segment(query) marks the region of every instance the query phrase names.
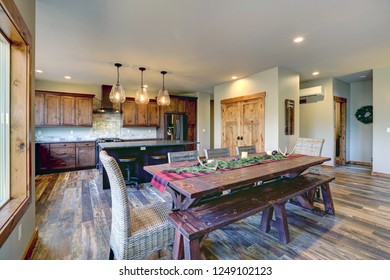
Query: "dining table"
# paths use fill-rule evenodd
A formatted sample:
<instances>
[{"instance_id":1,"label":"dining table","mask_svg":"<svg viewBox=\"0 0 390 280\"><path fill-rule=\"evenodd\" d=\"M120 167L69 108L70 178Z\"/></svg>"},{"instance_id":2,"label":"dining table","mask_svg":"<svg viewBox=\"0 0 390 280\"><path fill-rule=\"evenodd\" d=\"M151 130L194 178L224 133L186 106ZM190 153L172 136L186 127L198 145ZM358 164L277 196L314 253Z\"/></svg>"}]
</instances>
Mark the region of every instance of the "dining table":
<instances>
[{"instance_id":1,"label":"dining table","mask_svg":"<svg viewBox=\"0 0 390 280\"><path fill-rule=\"evenodd\" d=\"M327 157L313 156L294 154L279 160L267 159L258 163L227 170L217 170L213 172L201 173L197 174L182 172L184 173L169 172L169 170L197 165L200 160L184 161L164 164L144 166L144 170L153 176L151 185L155 187L162 192L168 191L172 198L172 206L173 210L182 210L187 209L196 205L204 198L222 195L228 192L238 190L242 187L254 184L260 184L264 182L281 178L294 178L311 167L323 164L331 159ZM237 157L224 157L223 160L237 160ZM252 154L251 157L263 156L264 152L260 154Z\"/></svg>"}]
</instances>

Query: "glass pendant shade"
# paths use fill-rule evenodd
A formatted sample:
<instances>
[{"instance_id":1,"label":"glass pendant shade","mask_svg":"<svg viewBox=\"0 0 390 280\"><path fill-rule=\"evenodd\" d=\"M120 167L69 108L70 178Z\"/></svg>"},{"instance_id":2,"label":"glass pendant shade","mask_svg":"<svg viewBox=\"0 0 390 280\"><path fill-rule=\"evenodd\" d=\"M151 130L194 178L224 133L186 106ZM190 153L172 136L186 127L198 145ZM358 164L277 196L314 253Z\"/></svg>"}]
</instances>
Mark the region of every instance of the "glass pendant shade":
<instances>
[{"instance_id":1,"label":"glass pendant shade","mask_svg":"<svg viewBox=\"0 0 390 280\"><path fill-rule=\"evenodd\" d=\"M145 68L141 67L139 69L141 72L141 84L137 91L136 90L135 103L138 104L148 104L149 102L149 98L147 90L144 86L143 83L143 71L145 71Z\"/></svg>"},{"instance_id":2,"label":"glass pendant shade","mask_svg":"<svg viewBox=\"0 0 390 280\"><path fill-rule=\"evenodd\" d=\"M109 98L112 103L124 103L125 101L125 92L121 84L118 83L113 85L111 90L110 93Z\"/></svg>"},{"instance_id":3,"label":"glass pendant shade","mask_svg":"<svg viewBox=\"0 0 390 280\"><path fill-rule=\"evenodd\" d=\"M162 89L159 90L157 98L157 104L160 106L168 106L170 103L170 99L168 91L165 88L165 82L164 77L167 72L165 71L161 71L161 73L163 76L163 85Z\"/></svg>"},{"instance_id":4,"label":"glass pendant shade","mask_svg":"<svg viewBox=\"0 0 390 280\"><path fill-rule=\"evenodd\" d=\"M115 65L117 68L117 80L116 84L113 85L111 90L110 93L109 98L112 103L124 103L126 98L125 93L123 86L119 83L119 67L121 67L123 65L119 63L115 63Z\"/></svg>"}]
</instances>

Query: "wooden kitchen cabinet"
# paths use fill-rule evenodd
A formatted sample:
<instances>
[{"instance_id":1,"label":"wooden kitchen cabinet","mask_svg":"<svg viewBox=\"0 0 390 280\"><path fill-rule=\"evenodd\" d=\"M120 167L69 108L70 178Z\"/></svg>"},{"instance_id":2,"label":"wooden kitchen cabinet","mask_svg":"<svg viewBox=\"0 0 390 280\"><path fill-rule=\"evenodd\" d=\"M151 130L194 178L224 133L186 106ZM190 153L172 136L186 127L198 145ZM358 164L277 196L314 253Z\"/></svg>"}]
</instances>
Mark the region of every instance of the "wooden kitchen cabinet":
<instances>
[{"instance_id":1,"label":"wooden kitchen cabinet","mask_svg":"<svg viewBox=\"0 0 390 280\"><path fill-rule=\"evenodd\" d=\"M35 126L43 126L45 123L45 110L44 108L45 104L44 95L40 94L36 95L35 96Z\"/></svg>"},{"instance_id":2,"label":"wooden kitchen cabinet","mask_svg":"<svg viewBox=\"0 0 390 280\"><path fill-rule=\"evenodd\" d=\"M68 126L72 126L76 125L75 100L75 98L71 96L61 96L61 125Z\"/></svg>"},{"instance_id":3,"label":"wooden kitchen cabinet","mask_svg":"<svg viewBox=\"0 0 390 280\"><path fill-rule=\"evenodd\" d=\"M61 123L61 97L58 95L49 94L45 94L44 99L44 108L45 120L44 125L51 126L59 126Z\"/></svg>"},{"instance_id":4,"label":"wooden kitchen cabinet","mask_svg":"<svg viewBox=\"0 0 390 280\"><path fill-rule=\"evenodd\" d=\"M55 92L43 91L36 91L35 98L35 126L86 126L91 127L93 123L92 118L92 107L94 95L88 94L79 94Z\"/></svg>"},{"instance_id":5,"label":"wooden kitchen cabinet","mask_svg":"<svg viewBox=\"0 0 390 280\"><path fill-rule=\"evenodd\" d=\"M83 126L92 127L93 123L92 113L93 109L93 99L88 97L76 97L75 100L75 115L76 125L79 126Z\"/></svg>"},{"instance_id":6,"label":"wooden kitchen cabinet","mask_svg":"<svg viewBox=\"0 0 390 280\"><path fill-rule=\"evenodd\" d=\"M54 170L59 169L64 169L75 168L76 165L75 160L75 143L58 143L54 144L50 144L50 169Z\"/></svg>"},{"instance_id":7,"label":"wooden kitchen cabinet","mask_svg":"<svg viewBox=\"0 0 390 280\"><path fill-rule=\"evenodd\" d=\"M86 167L90 167L95 166L96 162L95 161L96 150L95 149L95 142L84 142L80 143L76 143L76 166L77 168Z\"/></svg>"},{"instance_id":8,"label":"wooden kitchen cabinet","mask_svg":"<svg viewBox=\"0 0 390 280\"><path fill-rule=\"evenodd\" d=\"M96 164L95 159L96 154L95 141L89 142L77 142L55 143L40 143L36 144L36 173L47 173L53 171L74 169L90 167L95 167Z\"/></svg>"},{"instance_id":9,"label":"wooden kitchen cabinet","mask_svg":"<svg viewBox=\"0 0 390 280\"><path fill-rule=\"evenodd\" d=\"M150 100L148 104L136 104L134 98L127 98L123 105L123 114L122 118L123 122L123 127L129 127L134 126L141 127L139 126L146 127L154 127L159 126L160 120L159 110L159 106L157 105L156 100Z\"/></svg>"}]
</instances>

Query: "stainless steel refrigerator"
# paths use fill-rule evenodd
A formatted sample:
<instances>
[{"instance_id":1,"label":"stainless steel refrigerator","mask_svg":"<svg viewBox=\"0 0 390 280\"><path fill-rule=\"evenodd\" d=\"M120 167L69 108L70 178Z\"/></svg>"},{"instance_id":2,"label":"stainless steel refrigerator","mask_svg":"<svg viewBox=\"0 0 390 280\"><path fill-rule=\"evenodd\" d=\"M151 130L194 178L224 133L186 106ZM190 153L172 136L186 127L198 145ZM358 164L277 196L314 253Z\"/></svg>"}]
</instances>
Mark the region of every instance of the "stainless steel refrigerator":
<instances>
[{"instance_id":1,"label":"stainless steel refrigerator","mask_svg":"<svg viewBox=\"0 0 390 280\"><path fill-rule=\"evenodd\" d=\"M166 130L164 139L167 140L177 140L186 141L187 139L187 115L185 114L165 113L164 117L165 127Z\"/></svg>"}]
</instances>

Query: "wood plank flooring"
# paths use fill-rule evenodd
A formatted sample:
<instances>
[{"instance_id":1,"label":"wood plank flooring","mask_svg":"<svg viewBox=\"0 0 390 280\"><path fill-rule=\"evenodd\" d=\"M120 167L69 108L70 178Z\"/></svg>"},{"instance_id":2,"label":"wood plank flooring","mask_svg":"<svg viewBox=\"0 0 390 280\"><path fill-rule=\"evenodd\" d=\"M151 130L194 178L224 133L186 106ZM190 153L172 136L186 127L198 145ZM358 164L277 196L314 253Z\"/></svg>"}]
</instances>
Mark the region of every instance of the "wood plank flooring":
<instances>
[{"instance_id":1,"label":"wood plank flooring","mask_svg":"<svg viewBox=\"0 0 390 280\"><path fill-rule=\"evenodd\" d=\"M369 167L352 165L348 165L332 169L320 168L321 173L334 175L337 179L330 184L336 211L336 216L318 216L295 205L288 203L286 207L291 238L291 242L287 245L280 243L277 238L277 233L273 228L268 235L259 230L261 215L255 215L211 233L205 241L201 253L208 259L330 259L334 260L347 259L390 259L390 179L371 176ZM102 190L98 170L88 170L41 175L36 177L36 217L39 230L39 237L31 259L108 259L111 216L111 206L110 190ZM162 194L146 183L139 191L134 188L129 188L129 194L131 207L137 207L150 203L163 200L170 202L170 194ZM160 254L153 254L147 259L171 259L172 247L169 247Z\"/></svg>"}]
</instances>

